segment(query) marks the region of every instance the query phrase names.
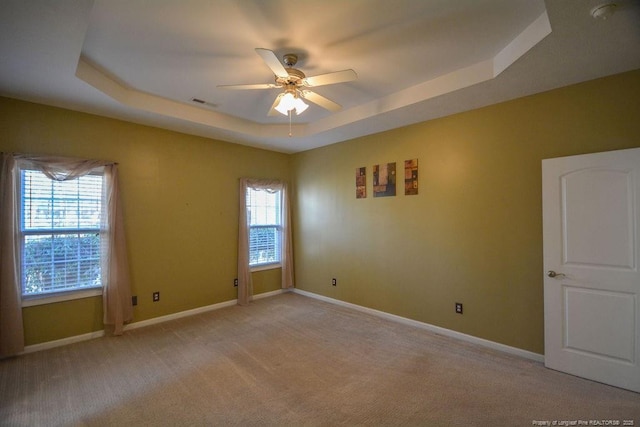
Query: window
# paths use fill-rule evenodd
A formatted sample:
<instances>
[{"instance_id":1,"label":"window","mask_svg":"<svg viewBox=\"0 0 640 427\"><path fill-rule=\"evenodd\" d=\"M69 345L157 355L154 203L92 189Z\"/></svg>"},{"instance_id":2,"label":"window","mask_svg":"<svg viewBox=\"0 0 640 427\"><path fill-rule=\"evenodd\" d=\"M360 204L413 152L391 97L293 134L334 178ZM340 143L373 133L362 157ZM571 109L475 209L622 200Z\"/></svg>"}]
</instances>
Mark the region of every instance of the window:
<instances>
[{"instance_id":1,"label":"window","mask_svg":"<svg viewBox=\"0 0 640 427\"><path fill-rule=\"evenodd\" d=\"M246 194L247 216L249 228L249 265L253 267L270 264L277 264L281 263L282 231L281 198L281 191L271 192L248 188Z\"/></svg>"},{"instance_id":2,"label":"window","mask_svg":"<svg viewBox=\"0 0 640 427\"><path fill-rule=\"evenodd\" d=\"M102 189L103 183L102 168L98 168L91 173L78 178L65 181L54 181L38 170L20 169L20 190L21 282L23 296L43 295L74 290L97 288L102 287L101 260L101 241Z\"/></svg>"}]
</instances>

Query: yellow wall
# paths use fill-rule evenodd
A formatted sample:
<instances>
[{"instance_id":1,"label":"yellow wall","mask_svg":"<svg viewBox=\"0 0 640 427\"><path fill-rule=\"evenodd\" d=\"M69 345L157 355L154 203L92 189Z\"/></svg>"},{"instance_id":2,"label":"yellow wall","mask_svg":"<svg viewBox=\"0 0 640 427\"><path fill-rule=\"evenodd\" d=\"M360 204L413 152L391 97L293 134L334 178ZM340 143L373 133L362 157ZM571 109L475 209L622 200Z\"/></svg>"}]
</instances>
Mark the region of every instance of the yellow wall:
<instances>
[{"instance_id":1,"label":"yellow wall","mask_svg":"<svg viewBox=\"0 0 640 427\"><path fill-rule=\"evenodd\" d=\"M297 288L409 318L538 353L543 353L543 287L541 189L541 159L640 146L640 71L635 71L366 137L294 155L292 167L295 185L294 238ZM396 162L400 176L397 197L372 198L372 164ZM419 158L420 195L405 196L402 181L404 160ZM355 199L355 169L367 166L367 199ZM464 315L454 313L454 302L464 303ZM331 277L339 279L336 287L331 286Z\"/></svg>"},{"instance_id":2,"label":"yellow wall","mask_svg":"<svg viewBox=\"0 0 640 427\"><path fill-rule=\"evenodd\" d=\"M238 177L245 176L289 179L289 156L282 154L158 129L71 111L8 99L0 97L0 151L48 154L111 160L119 163L125 222L133 291L138 297L138 305L134 309L135 322L233 299L238 297L232 281L236 277L237 247ZM97 297L23 309L27 345L78 335L103 329L101 298ZM280 269L255 273L256 293L271 291L280 288ZM160 290L161 300L153 304L151 294Z\"/></svg>"}]
</instances>

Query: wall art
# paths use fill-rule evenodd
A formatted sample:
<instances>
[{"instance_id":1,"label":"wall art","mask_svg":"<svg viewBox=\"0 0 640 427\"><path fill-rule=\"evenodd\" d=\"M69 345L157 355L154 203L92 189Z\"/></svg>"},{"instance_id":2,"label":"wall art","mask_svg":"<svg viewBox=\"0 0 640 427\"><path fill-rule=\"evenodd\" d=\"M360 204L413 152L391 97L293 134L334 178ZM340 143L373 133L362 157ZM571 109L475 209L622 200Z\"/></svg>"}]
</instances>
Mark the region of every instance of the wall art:
<instances>
[{"instance_id":1,"label":"wall art","mask_svg":"<svg viewBox=\"0 0 640 427\"><path fill-rule=\"evenodd\" d=\"M366 167L360 167L356 169L356 199L366 198Z\"/></svg>"},{"instance_id":2,"label":"wall art","mask_svg":"<svg viewBox=\"0 0 640 427\"><path fill-rule=\"evenodd\" d=\"M396 196L396 162L393 163L388 163L373 166L373 196L376 197Z\"/></svg>"},{"instance_id":3,"label":"wall art","mask_svg":"<svg viewBox=\"0 0 640 427\"><path fill-rule=\"evenodd\" d=\"M405 170L405 179L404 177L405 185L405 195L418 195L418 159L413 159L411 160L405 160L404 164Z\"/></svg>"}]
</instances>

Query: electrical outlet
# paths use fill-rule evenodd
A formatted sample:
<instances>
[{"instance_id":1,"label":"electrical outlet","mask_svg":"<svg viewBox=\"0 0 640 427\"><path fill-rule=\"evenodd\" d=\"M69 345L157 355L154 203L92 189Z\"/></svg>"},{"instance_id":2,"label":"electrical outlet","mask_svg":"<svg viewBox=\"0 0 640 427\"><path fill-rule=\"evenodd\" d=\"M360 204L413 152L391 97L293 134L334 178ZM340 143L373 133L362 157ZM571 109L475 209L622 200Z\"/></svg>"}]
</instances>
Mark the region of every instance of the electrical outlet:
<instances>
[{"instance_id":1,"label":"electrical outlet","mask_svg":"<svg viewBox=\"0 0 640 427\"><path fill-rule=\"evenodd\" d=\"M234 287L237 287L238 285L238 278L235 278L233 284Z\"/></svg>"},{"instance_id":2,"label":"electrical outlet","mask_svg":"<svg viewBox=\"0 0 640 427\"><path fill-rule=\"evenodd\" d=\"M332 278L331 284L333 285L331 286L337 286L337 280L336 278Z\"/></svg>"},{"instance_id":3,"label":"electrical outlet","mask_svg":"<svg viewBox=\"0 0 640 427\"><path fill-rule=\"evenodd\" d=\"M132 296L132 306L137 306L138 302L137 296Z\"/></svg>"},{"instance_id":4,"label":"electrical outlet","mask_svg":"<svg viewBox=\"0 0 640 427\"><path fill-rule=\"evenodd\" d=\"M158 302L160 299L160 293L158 292L154 292L153 295L153 302Z\"/></svg>"},{"instance_id":5,"label":"electrical outlet","mask_svg":"<svg viewBox=\"0 0 640 427\"><path fill-rule=\"evenodd\" d=\"M463 304L461 303L455 303L455 312L458 314L463 314Z\"/></svg>"}]
</instances>

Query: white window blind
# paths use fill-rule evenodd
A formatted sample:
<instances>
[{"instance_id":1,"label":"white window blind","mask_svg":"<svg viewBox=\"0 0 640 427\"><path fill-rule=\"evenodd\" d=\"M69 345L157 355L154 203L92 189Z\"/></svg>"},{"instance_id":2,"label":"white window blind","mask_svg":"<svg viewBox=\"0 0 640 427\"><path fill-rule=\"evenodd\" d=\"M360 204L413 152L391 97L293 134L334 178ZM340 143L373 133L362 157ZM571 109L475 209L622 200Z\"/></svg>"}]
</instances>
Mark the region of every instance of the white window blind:
<instances>
[{"instance_id":1,"label":"white window blind","mask_svg":"<svg viewBox=\"0 0 640 427\"><path fill-rule=\"evenodd\" d=\"M249 262L250 266L254 266L277 263L281 262L282 221L281 208L281 195L280 191L272 193L262 190L256 190L249 188L246 193L247 217L249 228Z\"/></svg>"},{"instance_id":2,"label":"white window blind","mask_svg":"<svg viewBox=\"0 0 640 427\"><path fill-rule=\"evenodd\" d=\"M101 267L100 234L102 207L102 194L103 176L97 172L67 181L56 181L50 179L40 171L23 169L20 175L20 199L21 213L20 217L21 245L21 265L22 293L26 296L97 287L101 286Z\"/></svg>"}]
</instances>

